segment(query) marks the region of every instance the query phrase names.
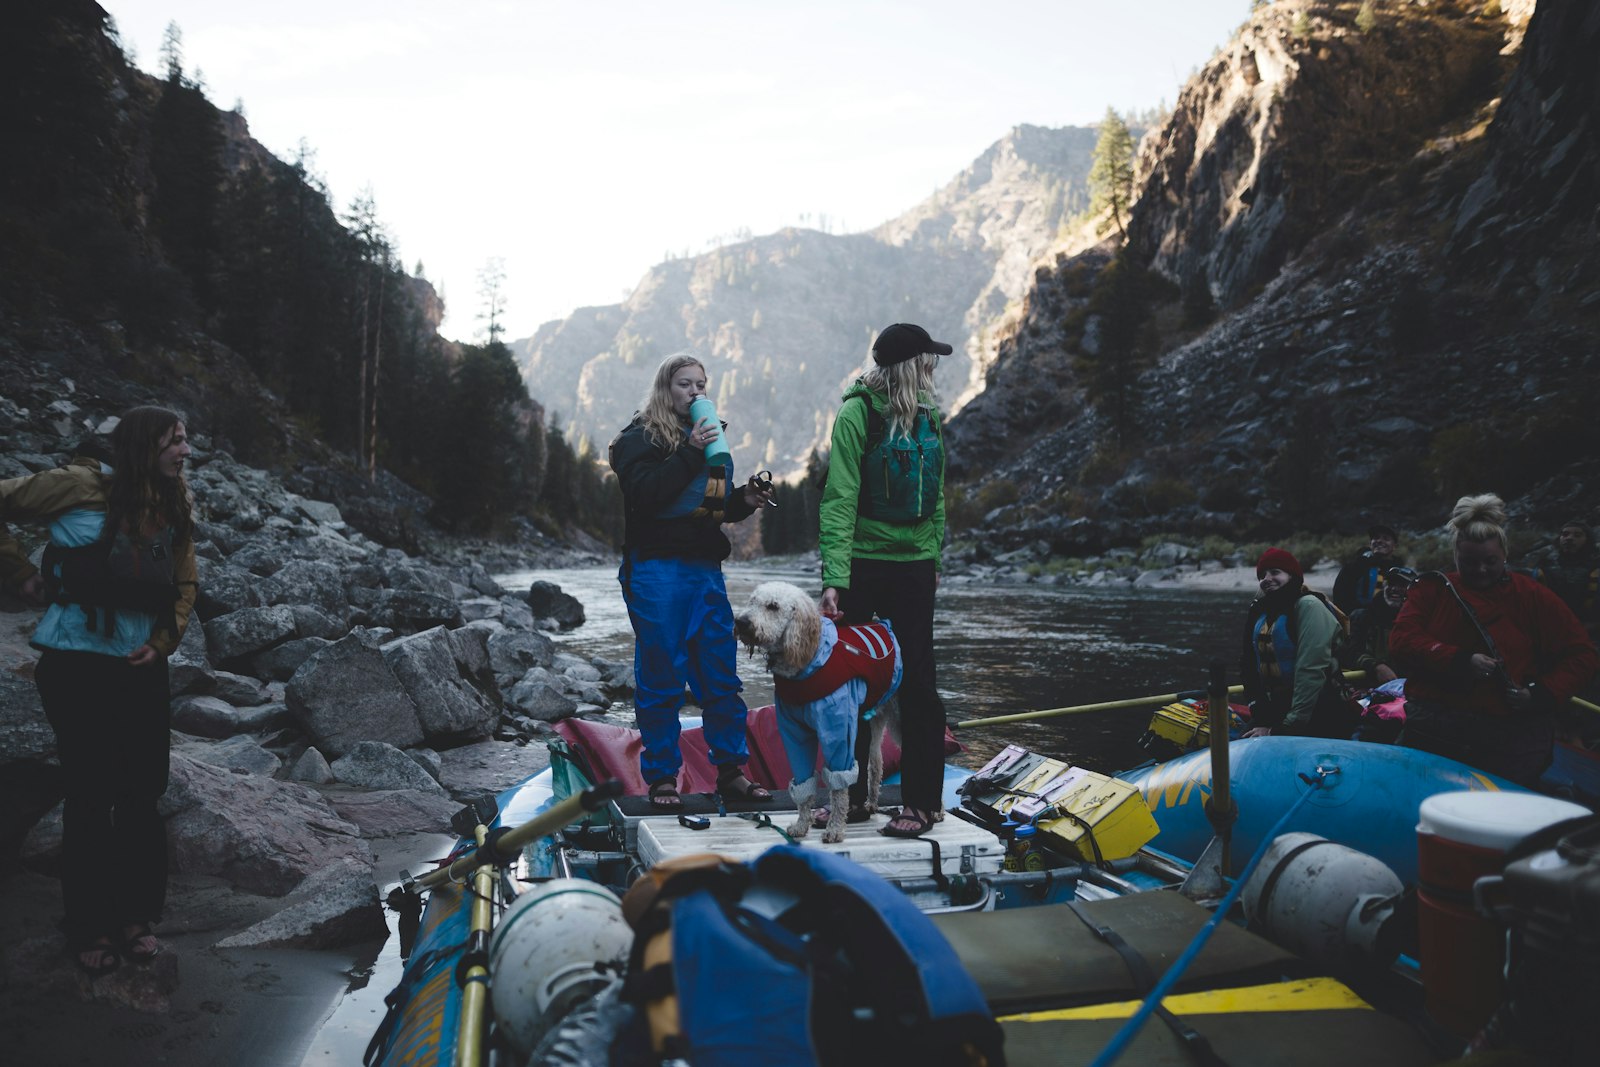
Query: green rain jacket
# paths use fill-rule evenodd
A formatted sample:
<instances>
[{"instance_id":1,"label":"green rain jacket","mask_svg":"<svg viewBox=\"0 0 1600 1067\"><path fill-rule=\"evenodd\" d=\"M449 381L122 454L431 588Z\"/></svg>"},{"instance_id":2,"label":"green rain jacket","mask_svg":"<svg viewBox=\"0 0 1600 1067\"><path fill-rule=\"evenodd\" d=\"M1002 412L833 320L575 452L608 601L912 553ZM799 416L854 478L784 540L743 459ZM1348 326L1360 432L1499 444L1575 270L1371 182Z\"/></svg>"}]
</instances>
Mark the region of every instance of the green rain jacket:
<instances>
[{"instance_id":1,"label":"green rain jacket","mask_svg":"<svg viewBox=\"0 0 1600 1067\"><path fill-rule=\"evenodd\" d=\"M847 402L860 395L888 421L887 397L870 389L860 379L846 392L832 431L829 470L820 505L820 543L824 588L849 589L852 560L857 557L898 561L934 559L936 568L942 570L941 551L945 529L945 510L942 491L934 513L929 519L908 523L893 523L858 515L862 457L866 446L868 421L864 405ZM940 412L929 404L931 419L940 420ZM942 490L945 464L941 455L940 480Z\"/></svg>"}]
</instances>

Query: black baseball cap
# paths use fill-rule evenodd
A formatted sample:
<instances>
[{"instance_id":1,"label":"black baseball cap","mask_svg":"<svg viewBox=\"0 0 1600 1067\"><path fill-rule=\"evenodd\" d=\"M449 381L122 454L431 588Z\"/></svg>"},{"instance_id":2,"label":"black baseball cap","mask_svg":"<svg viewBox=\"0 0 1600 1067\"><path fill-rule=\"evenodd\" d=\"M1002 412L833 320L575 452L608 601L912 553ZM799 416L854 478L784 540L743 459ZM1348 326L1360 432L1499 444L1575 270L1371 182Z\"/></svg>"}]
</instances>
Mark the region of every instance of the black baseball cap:
<instances>
[{"instance_id":1,"label":"black baseball cap","mask_svg":"<svg viewBox=\"0 0 1600 1067\"><path fill-rule=\"evenodd\" d=\"M924 353L947 355L954 351L951 345L934 341L925 329L916 325L904 323L896 323L885 328L878 336L872 347L874 361L882 367L904 362Z\"/></svg>"}]
</instances>

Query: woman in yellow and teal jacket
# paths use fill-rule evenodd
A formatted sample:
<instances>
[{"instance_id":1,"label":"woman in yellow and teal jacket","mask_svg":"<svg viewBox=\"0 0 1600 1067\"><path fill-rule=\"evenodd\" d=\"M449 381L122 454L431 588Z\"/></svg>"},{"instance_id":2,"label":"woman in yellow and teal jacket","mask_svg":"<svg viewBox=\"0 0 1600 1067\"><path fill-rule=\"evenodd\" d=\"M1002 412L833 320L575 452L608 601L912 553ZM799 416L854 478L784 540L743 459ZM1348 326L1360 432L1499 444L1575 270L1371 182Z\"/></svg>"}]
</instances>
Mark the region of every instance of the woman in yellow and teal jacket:
<instances>
[{"instance_id":1,"label":"woman in yellow and teal jacket","mask_svg":"<svg viewBox=\"0 0 1600 1067\"><path fill-rule=\"evenodd\" d=\"M0 585L32 602L48 604L30 641L41 652L34 674L45 713L56 735L64 792L62 885L66 934L79 966L92 976L109 972L125 958L142 962L161 950L152 928L164 907L167 873L165 827L156 805L167 788L169 757L169 702L167 658L176 647L189 620L197 589L191 499L182 469L190 452L184 423L176 413L159 407L138 407L124 414L112 434L112 464L79 455L68 466L0 482ZM31 565L5 524L30 521L48 524L50 538L39 569Z\"/></svg>"},{"instance_id":2,"label":"woman in yellow and teal jacket","mask_svg":"<svg viewBox=\"0 0 1600 1067\"><path fill-rule=\"evenodd\" d=\"M829 472L820 504L820 545L823 569L822 614L854 624L869 622L874 615L890 621L903 651L904 679L899 693L902 755L902 810L882 831L890 836L915 837L930 829L942 806L945 710L938 693L933 648L933 618L945 523L943 489L945 458L932 374L940 357L954 351L919 326L897 322L882 331L872 347L873 366L845 393L832 433ZM866 781L863 775L850 789L851 820L866 817ZM858 732L857 765L866 766L871 731Z\"/></svg>"}]
</instances>

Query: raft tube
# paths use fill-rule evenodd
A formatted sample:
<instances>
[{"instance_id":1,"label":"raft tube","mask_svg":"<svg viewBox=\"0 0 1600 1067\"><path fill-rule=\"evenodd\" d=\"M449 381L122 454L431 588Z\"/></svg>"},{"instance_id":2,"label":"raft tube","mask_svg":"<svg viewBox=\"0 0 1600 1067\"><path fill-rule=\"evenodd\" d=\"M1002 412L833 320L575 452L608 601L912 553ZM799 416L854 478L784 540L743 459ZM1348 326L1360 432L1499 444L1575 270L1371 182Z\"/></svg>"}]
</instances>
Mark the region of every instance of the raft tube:
<instances>
[{"instance_id":1,"label":"raft tube","mask_svg":"<svg viewBox=\"0 0 1600 1067\"><path fill-rule=\"evenodd\" d=\"M1416 884L1418 867L1416 829L1421 803L1436 793L1470 790L1528 792L1523 787L1447 758L1409 748L1363 742L1271 736L1233 741L1230 746L1231 789L1239 814L1233 829L1230 874L1236 875L1283 812L1312 787L1302 777L1323 766L1337 769L1284 830L1315 834L1373 856L1389 866L1406 885ZM1149 845L1193 864L1215 833L1203 807L1212 793L1210 753L1202 750L1159 764L1143 766L1116 776L1139 787L1161 831Z\"/></svg>"}]
</instances>

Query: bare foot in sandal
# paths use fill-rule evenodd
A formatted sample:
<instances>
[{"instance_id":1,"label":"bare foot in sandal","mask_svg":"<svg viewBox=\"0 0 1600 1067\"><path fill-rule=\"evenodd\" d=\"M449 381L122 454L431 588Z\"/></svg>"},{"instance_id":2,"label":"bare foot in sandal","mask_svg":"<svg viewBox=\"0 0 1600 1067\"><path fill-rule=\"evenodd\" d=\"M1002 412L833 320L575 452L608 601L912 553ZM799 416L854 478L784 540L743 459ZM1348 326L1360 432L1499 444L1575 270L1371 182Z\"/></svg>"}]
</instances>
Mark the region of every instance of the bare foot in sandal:
<instances>
[{"instance_id":1,"label":"bare foot in sandal","mask_svg":"<svg viewBox=\"0 0 1600 1067\"><path fill-rule=\"evenodd\" d=\"M74 950L75 961L80 970L89 976L91 980L112 972L120 966L121 956L110 938L105 936L101 936L81 945Z\"/></svg>"},{"instance_id":2,"label":"bare foot in sandal","mask_svg":"<svg viewBox=\"0 0 1600 1067\"><path fill-rule=\"evenodd\" d=\"M772 795L768 789L749 780L738 766L729 764L719 767L717 778L717 791L726 799L733 799L745 801L763 801L770 800Z\"/></svg>"},{"instance_id":3,"label":"bare foot in sandal","mask_svg":"<svg viewBox=\"0 0 1600 1067\"><path fill-rule=\"evenodd\" d=\"M123 952L131 960L137 963L147 962L160 954L162 947L155 935L149 922L125 925L122 932Z\"/></svg>"},{"instance_id":4,"label":"bare foot in sandal","mask_svg":"<svg viewBox=\"0 0 1600 1067\"><path fill-rule=\"evenodd\" d=\"M851 804L847 811L846 824L855 824L871 820L871 814L865 805L859 805ZM826 829L831 810L829 806L823 806L816 809L813 816L813 826L817 829Z\"/></svg>"},{"instance_id":5,"label":"bare foot in sandal","mask_svg":"<svg viewBox=\"0 0 1600 1067\"><path fill-rule=\"evenodd\" d=\"M907 806L902 808L879 832L887 836L902 838L913 838L922 836L932 828L936 820L933 814Z\"/></svg>"},{"instance_id":6,"label":"bare foot in sandal","mask_svg":"<svg viewBox=\"0 0 1600 1067\"><path fill-rule=\"evenodd\" d=\"M667 778L656 781L649 787L648 798L651 805L659 809L676 811L682 807L682 800L677 788L676 779Z\"/></svg>"}]
</instances>

